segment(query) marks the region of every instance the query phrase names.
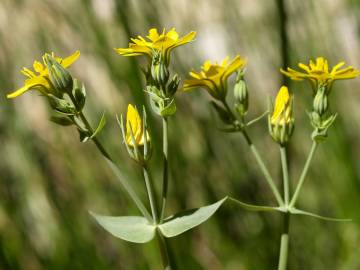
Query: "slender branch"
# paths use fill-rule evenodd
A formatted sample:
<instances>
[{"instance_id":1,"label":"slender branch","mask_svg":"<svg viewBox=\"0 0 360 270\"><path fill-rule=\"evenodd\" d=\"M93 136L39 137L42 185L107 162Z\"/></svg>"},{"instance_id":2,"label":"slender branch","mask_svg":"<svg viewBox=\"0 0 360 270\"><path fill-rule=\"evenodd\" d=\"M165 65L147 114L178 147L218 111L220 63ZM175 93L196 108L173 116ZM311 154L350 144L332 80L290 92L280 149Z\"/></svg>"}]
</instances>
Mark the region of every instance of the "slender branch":
<instances>
[{"instance_id":1,"label":"slender branch","mask_svg":"<svg viewBox=\"0 0 360 270\"><path fill-rule=\"evenodd\" d=\"M231 110L227 103L225 99L222 102L222 103L233 121L233 126L234 124L235 129L239 129L243 135L261 170L276 199L279 205L279 206L283 206L284 202L274 181L270 173L260 155L256 147L253 143L248 134L245 128L247 127L239 127L239 125L238 121L236 117Z\"/></svg>"},{"instance_id":2,"label":"slender branch","mask_svg":"<svg viewBox=\"0 0 360 270\"><path fill-rule=\"evenodd\" d=\"M284 146L280 146L280 151L282 168L283 176L283 180L284 196L285 206L288 206L289 202L289 175L287 158L286 149Z\"/></svg>"},{"instance_id":3,"label":"slender branch","mask_svg":"<svg viewBox=\"0 0 360 270\"><path fill-rule=\"evenodd\" d=\"M95 136L92 140L98 149L102 154L104 156L108 159L112 161L111 157L110 156L98 139ZM85 116L81 110L80 112L79 110L78 115L82 121L87 130L88 130L92 135L94 131L90 124ZM72 94L69 94L69 96L72 102L75 106L77 108L78 108L78 104L75 98Z\"/></svg>"},{"instance_id":4,"label":"slender branch","mask_svg":"<svg viewBox=\"0 0 360 270\"><path fill-rule=\"evenodd\" d=\"M246 131L247 130L242 130L242 133L246 141L250 148L250 149L254 156L264 176L274 195L279 205L279 206L283 206L284 202L279 192L278 188L277 188L273 179L270 173L260 155L256 147L252 142Z\"/></svg>"},{"instance_id":5,"label":"slender branch","mask_svg":"<svg viewBox=\"0 0 360 270\"><path fill-rule=\"evenodd\" d=\"M313 141L313 143L307 159L303 169L298 183L295 191L290 202L289 207L293 207L295 205L299 195L301 189L303 185L309 168L313 157L318 145L319 144L315 141Z\"/></svg>"},{"instance_id":6,"label":"slender branch","mask_svg":"<svg viewBox=\"0 0 360 270\"><path fill-rule=\"evenodd\" d=\"M163 126L163 176L162 197L162 202L160 218L160 223L162 222L164 218L166 205L168 189L168 121L166 117L162 117L163 121L162 120Z\"/></svg>"},{"instance_id":7,"label":"slender branch","mask_svg":"<svg viewBox=\"0 0 360 270\"><path fill-rule=\"evenodd\" d=\"M139 197L138 196L133 188L130 184L126 179L117 166L113 161L113 160L101 143L96 137L93 137L92 140L98 149L101 153L108 161L108 163L119 180L123 187L130 197L132 199L139 210L143 215L149 222L152 222L153 220L151 216ZM78 114L78 115L82 121L87 130L88 130L92 135L94 131L86 117L81 110ZM77 109L78 105L77 102L72 94L68 94L72 102L75 106Z\"/></svg>"},{"instance_id":8,"label":"slender branch","mask_svg":"<svg viewBox=\"0 0 360 270\"><path fill-rule=\"evenodd\" d=\"M146 187L149 199L153 219L155 224L159 223L158 222L158 211L156 197L151 178L150 174L147 167L145 166L143 166L143 173Z\"/></svg>"}]
</instances>

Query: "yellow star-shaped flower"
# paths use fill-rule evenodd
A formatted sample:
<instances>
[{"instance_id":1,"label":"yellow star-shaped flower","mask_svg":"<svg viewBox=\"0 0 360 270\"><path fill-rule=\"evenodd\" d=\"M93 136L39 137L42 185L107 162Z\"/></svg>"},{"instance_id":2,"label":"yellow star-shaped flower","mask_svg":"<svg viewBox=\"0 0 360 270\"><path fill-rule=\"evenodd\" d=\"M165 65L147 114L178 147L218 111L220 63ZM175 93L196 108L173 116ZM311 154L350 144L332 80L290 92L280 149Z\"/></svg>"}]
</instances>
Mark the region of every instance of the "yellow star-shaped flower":
<instances>
[{"instance_id":1,"label":"yellow star-shaped flower","mask_svg":"<svg viewBox=\"0 0 360 270\"><path fill-rule=\"evenodd\" d=\"M351 65L345 68L341 68L345 65L345 62L340 62L330 69L329 68L328 61L322 57L318 57L315 62L312 60L309 61L309 66L299 62L298 66L304 71L298 71L288 67L286 70L280 69L282 73L294 80L307 80L311 82L315 87L322 85L331 86L332 82L336 80L352 79L360 75L360 70L356 70Z\"/></svg>"},{"instance_id":2,"label":"yellow star-shaped flower","mask_svg":"<svg viewBox=\"0 0 360 270\"><path fill-rule=\"evenodd\" d=\"M170 31L166 32L165 27L160 35L156 28L151 28L147 37L147 40L139 35L137 38L132 38L128 48L115 48L115 51L119 54L125 56L133 56L144 55L149 56L151 59L153 55L153 50L160 52L164 57L168 66L170 57L170 52L175 48L190 42L194 40L196 32L192 31L186 35L181 38L174 28L171 28Z\"/></svg>"},{"instance_id":3,"label":"yellow star-shaped flower","mask_svg":"<svg viewBox=\"0 0 360 270\"><path fill-rule=\"evenodd\" d=\"M43 57L43 63L38 61L34 61L33 66L34 71L24 67L21 71L28 79L25 79L24 86L13 92L7 95L7 98L14 98L26 92L26 91L34 89L39 91L44 94L50 93L54 90L52 85L50 81L48 69L45 64L44 58L46 54ZM67 68L73 64L77 60L80 55L80 51L77 51L70 56L63 59L59 57L55 57L54 53L51 54L57 62L61 64L65 68Z\"/></svg>"},{"instance_id":4,"label":"yellow star-shaped flower","mask_svg":"<svg viewBox=\"0 0 360 270\"><path fill-rule=\"evenodd\" d=\"M216 62L212 64L210 60L206 61L201 68L200 72L193 71L189 73L192 79L185 80L184 85L184 90L186 91L196 87L202 87L206 89L215 99L224 99L226 95L227 89L227 79L231 74L240 69L243 69L246 65L246 60L239 55L237 55L229 64L229 57L227 56L220 64Z\"/></svg>"}]
</instances>

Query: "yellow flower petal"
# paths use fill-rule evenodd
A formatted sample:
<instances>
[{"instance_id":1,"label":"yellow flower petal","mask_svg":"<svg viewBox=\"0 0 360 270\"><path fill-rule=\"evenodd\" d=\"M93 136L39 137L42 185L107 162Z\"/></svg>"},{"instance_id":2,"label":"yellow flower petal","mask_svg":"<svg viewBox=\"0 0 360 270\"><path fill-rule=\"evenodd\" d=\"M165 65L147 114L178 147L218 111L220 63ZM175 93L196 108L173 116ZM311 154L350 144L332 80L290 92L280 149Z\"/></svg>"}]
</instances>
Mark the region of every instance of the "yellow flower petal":
<instances>
[{"instance_id":1,"label":"yellow flower petal","mask_svg":"<svg viewBox=\"0 0 360 270\"><path fill-rule=\"evenodd\" d=\"M27 91L29 90L28 86L24 86L15 91L9 94L7 94L7 98L12 99L10 98L14 98L21 95Z\"/></svg>"},{"instance_id":2,"label":"yellow flower petal","mask_svg":"<svg viewBox=\"0 0 360 270\"><path fill-rule=\"evenodd\" d=\"M274 107L270 122L271 121L272 124L284 124L290 121L290 110L287 109L291 104L290 100L290 96L288 88L286 86L282 86L279 91L276 98Z\"/></svg>"},{"instance_id":3,"label":"yellow flower petal","mask_svg":"<svg viewBox=\"0 0 360 270\"><path fill-rule=\"evenodd\" d=\"M76 51L71 55L65 58L61 61L61 65L65 68L67 68L73 64L79 57L80 55L80 51L78 50Z\"/></svg>"},{"instance_id":4,"label":"yellow flower petal","mask_svg":"<svg viewBox=\"0 0 360 270\"><path fill-rule=\"evenodd\" d=\"M126 126L126 143L129 145L133 146L133 142L131 136L131 131L132 131L135 141L135 142L138 146L140 144L143 133L142 121L140 116L136 108L130 104L129 104L127 109Z\"/></svg>"}]
</instances>

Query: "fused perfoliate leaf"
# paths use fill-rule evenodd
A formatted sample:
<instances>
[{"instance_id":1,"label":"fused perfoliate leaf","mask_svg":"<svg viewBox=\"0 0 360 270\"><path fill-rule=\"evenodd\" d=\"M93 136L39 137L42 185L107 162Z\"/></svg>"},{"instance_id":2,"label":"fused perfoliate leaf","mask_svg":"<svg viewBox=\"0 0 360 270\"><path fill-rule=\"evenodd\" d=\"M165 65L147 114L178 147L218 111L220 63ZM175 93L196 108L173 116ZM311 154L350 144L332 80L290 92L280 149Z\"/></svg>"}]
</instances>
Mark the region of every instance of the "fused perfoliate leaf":
<instances>
[{"instance_id":1,"label":"fused perfoliate leaf","mask_svg":"<svg viewBox=\"0 0 360 270\"><path fill-rule=\"evenodd\" d=\"M172 237L176 236L201 224L210 218L219 208L226 200L228 198L223 198L223 199L213 204L195 209L191 210L187 210L174 215L166 219L163 224L159 225L158 226L160 230L165 237Z\"/></svg>"},{"instance_id":2,"label":"fused perfoliate leaf","mask_svg":"<svg viewBox=\"0 0 360 270\"><path fill-rule=\"evenodd\" d=\"M106 216L100 215L90 212L90 213L95 219L98 223L103 228L114 236L124 240L135 243L145 243L150 241L154 238L155 234L156 226L150 224L146 218L137 216L117 216L119 217L111 216Z\"/></svg>"}]
</instances>

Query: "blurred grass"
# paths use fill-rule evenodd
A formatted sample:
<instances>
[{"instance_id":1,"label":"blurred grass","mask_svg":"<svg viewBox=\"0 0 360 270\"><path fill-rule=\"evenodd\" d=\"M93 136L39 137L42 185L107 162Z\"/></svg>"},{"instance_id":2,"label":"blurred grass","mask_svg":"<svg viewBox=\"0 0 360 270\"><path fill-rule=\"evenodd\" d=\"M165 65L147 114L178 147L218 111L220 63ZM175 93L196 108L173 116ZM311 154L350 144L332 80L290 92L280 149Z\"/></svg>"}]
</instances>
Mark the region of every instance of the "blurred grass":
<instances>
[{"instance_id":1,"label":"blurred grass","mask_svg":"<svg viewBox=\"0 0 360 270\"><path fill-rule=\"evenodd\" d=\"M61 128L48 121L50 112L44 100L31 92L13 101L6 100L4 95L22 84L21 67L28 66L48 50L65 56L79 48L83 55L72 68L73 74L84 82L88 91L87 114L94 124L105 109L110 120L100 138L115 157L129 172L135 186L146 199L140 174L126 155L114 117L115 113L124 113L127 103L147 104L142 92L141 59L125 58L116 55L112 48L126 46L131 36L145 34L150 27L175 27L183 34L195 29L198 33L197 41L176 50L171 66L185 78L192 67L197 69L205 59L221 60L227 54L233 56L239 52L250 60L247 75L251 94L250 116L256 116L266 108L266 96L274 95L283 80L278 70L287 60L291 66L319 55L329 58L331 63L343 60L360 68L360 2L355 0L285 1L288 59L284 62L284 51L279 18L278 1L220 1L190 0L175 1L157 0L146 1L104 0L59 1L43 0L1 0L0 5L0 87L2 95L0 102L0 143L2 150L0 163L0 269L160 269L160 261L155 242L144 245L130 244L114 238L99 228L87 214L87 209L115 215L138 214L92 144L79 144L76 131L70 128ZM332 96L332 109L340 114L328 140L317 153L299 203L304 209L328 215L354 218L352 223L328 223L296 216L291 229L292 234L289 269L359 269L360 214L359 111L359 80L336 83ZM168 214L184 209L207 204L229 194L248 202L262 203L275 202L240 135L218 133L208 105L209 98L205 92L195 90L188 94L177 94L178 112L170 124L171 182ZM279 215L250 213L227 204L206 224L170 241L181 269L275 269L281 222ZM310 146L310 126L304 110L311 106L311 95L306 83L289 83L296 95L296 129L291 150L291 175L297 179ZM271 166L272 175L279 175L278 151L267 134L265 120L250 131ZM156 117L151 117L152 134L158 151L160 146L160 123ZM155 179L160 179L159 154L155 153L152 166Z\"/></svg>"}]
</instances>

